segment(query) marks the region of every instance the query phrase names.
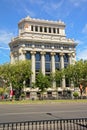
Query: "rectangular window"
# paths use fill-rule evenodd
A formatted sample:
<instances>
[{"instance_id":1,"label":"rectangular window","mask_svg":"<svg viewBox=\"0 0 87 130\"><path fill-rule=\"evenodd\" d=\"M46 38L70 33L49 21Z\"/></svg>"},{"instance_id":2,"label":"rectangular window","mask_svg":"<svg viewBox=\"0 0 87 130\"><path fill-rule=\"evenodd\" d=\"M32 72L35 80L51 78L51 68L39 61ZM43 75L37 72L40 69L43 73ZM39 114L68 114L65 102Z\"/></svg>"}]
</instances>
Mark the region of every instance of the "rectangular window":
<instances>
[{"instance_id":1,"label":"rectangular window","mask_svg":"<svg viewBox=\"0 0 87 130\"><path fill-rule=\"evenodd\" d=\"M44 32L47 32L47 27L44 27Z\"/></svg>"},{"instance_id":2,"label":"rectangular window","mask_svg":"<svg viewBox=\"0 0 87 130\"><path fill-rule=\"evenodd\" d=\"M39 72L40 70L40 62L36 62L36 72Z\"/></svg>"},{"instance_id":3,"label":"rectangular window","mask_svg":"<svg viewBox=\"0 0 87 130\"><path fill-rule=\"evenodd\" d=\"M33 26L31 24L31 31L33 31Z\"/></svg>"},{"instance_id":4,"label":"rectangular window","mask_svg":"<svg viewBox=\"0 0 87 130\"><path fill-rule=\"evenodd\" d=\"M38 31L38 26L35 26L35 31Z\"/></svg>"},{"instance_id":5,"label":"rectangular window","mask_svg":"<svg viewBox=\"0 0 87 130\"><path fill-rule=\"evenodd\" d=\"M56 33L56 30L57 29L53 28L53 33Z\"/></svg>"},{"instance_id":6,"label":"rectangular window","mask_svg":"<svg viewBox=\"0 0 87 130\"><path fill-rule=\"evenodd\" d=\"M42 32L42 27L40 25L40 32Z\"/></svg>"},{"instance_id":7,"label":"rectangular window","mask_svg":"<svg viewBox=\"0 0 87 130\"><path fill-rule=\"evenodd\" d=\"M49 28L49 33L51 33L51 28Z\"/></svg>"},{"instance_id":8,"label":"rectangular window","mask_svg":"<svg viewBox=\"0 0 87 130\"><path fill-rule=\"evenodd\" d=\"M57 34L59 34L59 28L57 28Z\"/></svg>"},{"instance_id":9,"label":"rectangular window","mask_svg":"<svg viewBox=\"0 0 87 130\"><path fill-rule=\"evenodd\" d=\"M60 64L59 63L55 63L55 69L58 70L60 69Z\"/></svg>"},{"instance_id":10,"label":"rectangular window","mask_svg":"<svg viewBox=\"0 0 87 130\"><path fill-rule=\"evenodd\" d=\"M45 68L46 72L50 72L51 68L50 63L45 63Z\"/></svg>"},{"instance_id":11,"label":"rectangular window","mask_svg":"<svg viewBox=\"0 0 87 130\"><path fill-rule=\"evenodd\" d=\"M30 52L27 51L25 55L26 59L30 60L31 59L31 55Z\"/></svg>"}]
</instances>

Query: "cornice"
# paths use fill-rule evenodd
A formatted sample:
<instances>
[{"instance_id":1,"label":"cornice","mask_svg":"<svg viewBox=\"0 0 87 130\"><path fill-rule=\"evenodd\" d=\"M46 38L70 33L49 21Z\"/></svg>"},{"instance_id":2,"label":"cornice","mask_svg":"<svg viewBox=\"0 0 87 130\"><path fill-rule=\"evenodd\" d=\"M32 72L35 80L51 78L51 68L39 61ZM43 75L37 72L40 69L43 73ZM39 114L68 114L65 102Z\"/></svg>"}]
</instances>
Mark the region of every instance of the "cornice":
<instances>
[{"instance_id":1,"label":"cornice","mask_svg":"<svg viewBox=\"0 0 87 130\"><path fill-rule=\"evenodd\" d=\"M40 19L38 19L32 18L28 16L24 18L19 21L18 25L19 25L24 22L31 22L45 24L50 24L64 26L65 28L65 23L62 21L61 20L55 21L48 20Z\"/></svg>"},{"instance_id":2,"label":"cornice","mask_svg":"<svg viewBox=\"0 0 87 130\"><path fill-rule=\"evenodd\" d=\"M60 44L71 45L75 46L79 43L76 43L73 39L69 39L62 37L56 37L52 36L54 37L50 36L48 37L47 35L47 37L43 35L39 36L29 36L31 37L27 36L19 36L15 38L13 38L9 44L9 46L15 43L15 44L21 41L26 42L24 41L30 42L37 43L35 42L40 43L46 43L53 44L51 43Z\"/></svg>"}]
</instances>

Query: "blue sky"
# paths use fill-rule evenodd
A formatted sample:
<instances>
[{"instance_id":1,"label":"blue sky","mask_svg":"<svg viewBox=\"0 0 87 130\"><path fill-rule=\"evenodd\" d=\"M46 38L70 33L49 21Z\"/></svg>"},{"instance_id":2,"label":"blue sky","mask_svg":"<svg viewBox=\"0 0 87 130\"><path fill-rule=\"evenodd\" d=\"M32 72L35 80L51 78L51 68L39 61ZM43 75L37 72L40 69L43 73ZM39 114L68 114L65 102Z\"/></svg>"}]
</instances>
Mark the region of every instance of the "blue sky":
<instances>
[{"instance_id":1,"label":"blue sky","mask_svg":"<svg viewBox=\"0 0 87 130\"><path fill-rule=\"evenodd\" d=\"M10 62L10 49L8 45L12 37L16 37L18 33L18 23L21 19L27 17L25 16L29 16L33 18L36 18L48 20L55 20L53 21L61 20L65 22L66 26L66 32L67 38L72 38L76 41L78 42L78 46L76 48L76 58L77 60L82 59L87 59L87 0L0 0L0 64L3 64L7 62Z\"/></svg>"}]
</instances>

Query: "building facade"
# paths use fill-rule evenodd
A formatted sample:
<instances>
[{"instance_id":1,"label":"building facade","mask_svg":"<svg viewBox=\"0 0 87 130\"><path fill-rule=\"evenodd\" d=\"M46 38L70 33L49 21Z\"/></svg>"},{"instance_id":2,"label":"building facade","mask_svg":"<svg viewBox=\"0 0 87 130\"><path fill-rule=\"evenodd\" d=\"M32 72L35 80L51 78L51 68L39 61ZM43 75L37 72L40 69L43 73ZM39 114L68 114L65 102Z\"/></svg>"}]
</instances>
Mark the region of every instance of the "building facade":
<instances>
[{"instance_id":1,"label":"building facade","mask_svg":"<svg viewBox=\"0 0 87 130\"><path fill-rule=\"evenodd\" d=\"M31 18L28 16L20 21L18 24L18 31L19 29L18 36L16 37L11 39L11 42L9 43L10 49L10 55L11 63L13 63L16 61L28 59L31 60L32 65L32 69L31 67L33 73L31 77L30 83L35 82L35 78L37 73L41 70L44 75L48 75L51 73L55 73L55 70L58 69L64 69L62 68L67 67L68 64L74 64L76 60L76 49L75 49L77 44L73 39L69 39L66 37L65 28L65 23L59 20L60 21L53 21L43 20ZM69 90L71 86L69 83L68 85L64 76L61 85L58 87L62 90L68 88L69 86ZM57 85L54 80L53 85L53 89L55 89L56 85ZM25 90L30 92L30 88L28 88ZM31 91L33 91L32 89Z\"/></svg>"}]
</instances>

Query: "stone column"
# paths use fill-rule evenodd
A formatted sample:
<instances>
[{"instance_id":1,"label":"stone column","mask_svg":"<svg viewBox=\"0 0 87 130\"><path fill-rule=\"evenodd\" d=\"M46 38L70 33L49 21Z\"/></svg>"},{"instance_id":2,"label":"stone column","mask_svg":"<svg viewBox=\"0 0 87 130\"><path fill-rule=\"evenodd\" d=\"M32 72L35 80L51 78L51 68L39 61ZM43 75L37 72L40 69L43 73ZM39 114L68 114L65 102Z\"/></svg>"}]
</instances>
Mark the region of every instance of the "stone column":
<instances>
[{"instance_id":1,"label":"stone column","mask_svg":"<svg viewBox=\"0 0 87 130\"><path fill-rule=\"evenodd\" d=\"M14 61L19 61L19 53L20 52L16 51L14 53Z\"/></svg>"},{"instance_id":2,"label":"stone column","mask_svg":"<svg viewBox=\"0 0 87 130\"><path fill-rule=\"evenodd\" d=\"M63 58L64 54L62 53L60 53L60 59L61 69L65 68L64 67L64 56ZM65 86L65 76L63 76L62 83L62 88L65 88L66 84Z\"/></svg>"},{"instance_id":3,"label":"stone column","mask_svg":"<svg viewBox=\"0 0 87 130\"><path fill-rule=\"evenodd\" d=\"M31 64L32 62L31 67L32 73L31 80L31 84L35 82L35 56L36 52L35 51L31 51Z\"/></svg>"},{"instance_id":4,"label":"stone column","mask_svg":"<svg viewBox=\"0 0 87 130\"><path fill-rule=\"evenodd\" d=\"M22 46L19 48L18 55L19 60L25 60L25 55L26 51L24 50L25 46Z\"/></svg>"},{"instance_id":5,"label":"stone column","mask_svg":"<svg viewBox=\"0 0 87 130\"><path fill-rule=\"evenodd\" d=\"M21 50L23 51L21 52L19 60L25 60L25 55L26 51L25 50Z\"/></svg>"},{"instance_id":6,"label":"stone column","mask_svg":"<svg viewBox=\"0 0 87 130\"><path fill-rule=\"evenodd\" d=\"M75 64L76 60L76 55L74 51L72 54L72 64Z\"/></svg>"},{"instance_id":7,"label":"stone column","mask_svg":"<svg viewBox=\"0 0 87 130\"><path fill-rule=\"evenodd\" d=\"M45 75L45 52L42 51L40 54L41 54L41 70L44 75Z\"/></svg>"},{"instance_id":8,"label":"stone column","mask_svg":"<svg viewBox=\"0 0 87 130\"><path fill-rule=\"evenodd\" d=\"M55 56L54 58L55 54L54 52L51 52L51 66L52 74L56 73L55 72ZM52 84L54 89L55 87L56 89L56 82L54 80Z\"/></svg>"}]
</instances>

